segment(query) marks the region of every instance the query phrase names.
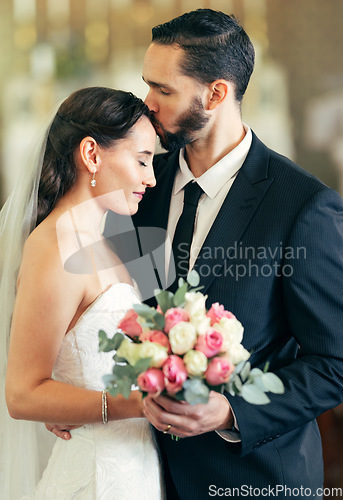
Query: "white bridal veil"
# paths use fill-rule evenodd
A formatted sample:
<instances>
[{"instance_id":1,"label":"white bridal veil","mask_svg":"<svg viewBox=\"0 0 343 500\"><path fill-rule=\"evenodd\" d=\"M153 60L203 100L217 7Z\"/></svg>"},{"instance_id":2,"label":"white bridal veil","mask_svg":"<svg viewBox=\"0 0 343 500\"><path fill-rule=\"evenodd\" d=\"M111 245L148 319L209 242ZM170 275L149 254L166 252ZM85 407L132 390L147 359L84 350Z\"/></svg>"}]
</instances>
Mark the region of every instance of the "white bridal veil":
<instances>
[{"instance_id":1,"label":"white bridal veil","mask_svg":"<svg viewBox=\"0 0 343 500\"><path fill-rule=\"evenodd\" d=\"M44 428L43 424L26 421L14 420L9 416L5 401L5 379L11 318L15 299L17 276L22 257L23 246L26 239L35 226L37 211L37 199L39 182L49 126L45 128L44 134L38 142L34 154L19 177L15 188L0 213L0 493L0 497L5 500L18 500L31 493L40 475L40 457L38 449L39 441L37 431ZM49 434L46 430L47 442L51 439Z\"/></svg>"}]
</instances>

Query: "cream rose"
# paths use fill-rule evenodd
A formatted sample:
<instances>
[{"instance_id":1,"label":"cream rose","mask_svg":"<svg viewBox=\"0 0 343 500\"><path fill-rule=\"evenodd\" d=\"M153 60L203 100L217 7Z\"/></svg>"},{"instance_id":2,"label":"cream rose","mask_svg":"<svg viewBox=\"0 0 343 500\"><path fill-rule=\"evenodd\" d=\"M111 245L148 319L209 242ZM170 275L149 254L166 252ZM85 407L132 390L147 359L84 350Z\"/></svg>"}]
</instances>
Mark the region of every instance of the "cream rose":
<instances>
[{"instance_id":1,"label":"cream rose","mask_svg":"<svg viewBox=\"0 0 343 500\"><path fill-rule=\"evenodd\" d=\"M198 292L188 292L185 294L185 298L186 302L184 308L189 314L192 319L192 316L201 314L205 316L206 315L206 311L205 304L207 298L207 294L205 297L202 293Z\"/></svg>"},{"instance_id":2,"label":"cream rose","mask_svg":"<svg viewBox=\"0 0 343 500\"><path fill-rule=\"evenodd\" d=\"M129 340L130 339L125 338L122 342L118 350L117 351L117 355L127 360L130 365L134 366L140 358L140 354L139 350L140 344L136 344Z\"/></svg>"},{"instance_id":3,"label":"cream rose","mask_svg":"<svg viewBox=\"0 0 343 500\"><path fill-rule=\"evenodd\" d=\"M207 358L203 352L193 350L189 350L183 358L187 371L189 375L198 376L202 375L207 369L208 363Z\"/></svg>"},{"instance_id":4,"label":"cream rose","mask_svg":"<svg viewBox=\"0 0 343 500\"><path fill-rule=\"evenodd\" d=\"M210 318L201 312L195 314L191 317L190 322L194 327L196 330L198 334L205 334L208 329L210 326L210 322L211 322Z\"/></svg>"},{"instance_id":5,"label":"cream rose","mask_svg":"<svg viewBox=\"0 0 343 500\"><path fill-rule=\"evenodd\" d=\"M150 367L153 367L160 368L168 356L167 352L167 348L155 342L146 341L141 344L138 344L138 348L140 356L140 358L151 358Z\"/></svg>"},{"instance_id":6,"label":"cream rose","mask_svg":"<svg viewBox=\"0 0 343 500\"><path fill-rule=\"evenodd\" d=\"M223 335L223 342L221 350L222 352L229 351L232 345L240 344L243 338L244 329L241 323L237 319L224 317L218 322L213 325L213 329L219 332Z\"/></svg>"},{"instance_id":7,"label":"cream rose","mask_svg":"<svg viewBox=\"0 0 343 500\"><path fill-rule=\"evenodd\" d=\"M235 365L236 365L242 361L246 361L250 357L250 353L244 348L242 344L236 343L238 344L232 344L228 350L227 354L224 355L225 358Z\"/></svg>"},{"instance_id":8,"label":"cream rose","mask_svg":"<svg viewBox=\"0 0 343 500\"><path fill-rule=\"evenodd\" d=\"M191 323L185 322L180 322L172 328L169 332L169 340L173 353L181 355L193 348L195 344L197 339L197 335L196 331L194 327Z\"/></svg>"}]
</instances>

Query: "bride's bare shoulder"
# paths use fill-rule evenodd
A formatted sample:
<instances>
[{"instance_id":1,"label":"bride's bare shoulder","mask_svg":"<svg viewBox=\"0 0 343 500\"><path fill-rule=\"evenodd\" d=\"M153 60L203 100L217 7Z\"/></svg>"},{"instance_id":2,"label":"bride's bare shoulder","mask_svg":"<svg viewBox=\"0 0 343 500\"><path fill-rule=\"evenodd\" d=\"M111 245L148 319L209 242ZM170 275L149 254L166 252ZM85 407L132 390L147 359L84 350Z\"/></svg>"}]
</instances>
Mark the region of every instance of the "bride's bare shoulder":
<instances>
[{"instance_id":1,"label":"bride's bare shoulder","mask_svg":"<svg viewBox=\"0 0 343 500\"><path fill-rule=\"evenodd\" d=\"M42 222L30 235L27 239L24 246L22 261L19 274L19 279L24 274L39 281L44 280L54 281L55 287L57 282L63 283L67 286L74 283L82 287L84 286L84 279L65 270L65 263L67 254L73 251L73 235L67 230L57 233L55 224L47 220Z\"/></svg>"}]
</instances>

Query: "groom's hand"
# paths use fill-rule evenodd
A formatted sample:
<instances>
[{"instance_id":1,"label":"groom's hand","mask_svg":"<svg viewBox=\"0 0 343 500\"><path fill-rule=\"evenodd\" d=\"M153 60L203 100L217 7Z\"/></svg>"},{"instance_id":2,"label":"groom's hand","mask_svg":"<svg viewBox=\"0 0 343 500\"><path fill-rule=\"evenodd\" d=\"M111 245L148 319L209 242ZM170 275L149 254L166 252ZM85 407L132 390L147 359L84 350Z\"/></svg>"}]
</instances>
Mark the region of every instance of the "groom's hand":
<instances>
[{"instance_id":1,"label":"groom's hand","mask_svg":"<svg viewBox=\"0 0 343 500\"><path fill-rule=\"evenodd\" d=\"M207 404L190 405L184 401L180 402L164 396L153 397L147 396L144 400L144 412L147 418L154 427L162 432L169 428L168 433L184 438L194 436L216 430L231 429L233 425L233 417L230 405L224 396L216 392L212 391Z\"/></svg>"},{"instance_id":2,"label":"groom's hand","mask_svg":"<svg viewBox=\"0 0 343 500\"><path fill-rule=\"evenodd\" d=\"M49 424L45 424L46 429L56 435L56 436L65 440L67 440L71 439L71 435L69 431L78 428L82 426L80 425L67 425Z\"/></svg>"}]
</instances>

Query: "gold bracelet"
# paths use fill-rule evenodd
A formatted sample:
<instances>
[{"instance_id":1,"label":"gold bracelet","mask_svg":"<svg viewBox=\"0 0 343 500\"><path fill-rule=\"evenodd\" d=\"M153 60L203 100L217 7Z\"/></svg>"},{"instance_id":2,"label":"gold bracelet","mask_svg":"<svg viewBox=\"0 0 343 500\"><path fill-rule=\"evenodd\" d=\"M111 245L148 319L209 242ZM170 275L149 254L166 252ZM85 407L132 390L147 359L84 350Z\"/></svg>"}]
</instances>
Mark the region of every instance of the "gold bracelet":
<instances>
[{"instance_id":1,"label":"gold bracelet","mask_svg":"<svg viewBox=\"0 0 343 500\"><path fill-rule=\"evenodd\" d=\"M102 420L103 424L107 424L108 422L108 414L107 409L108 411L107 398L107 392L108 391L104 390L102 392Z\"/></svg>"}]
</instances>

